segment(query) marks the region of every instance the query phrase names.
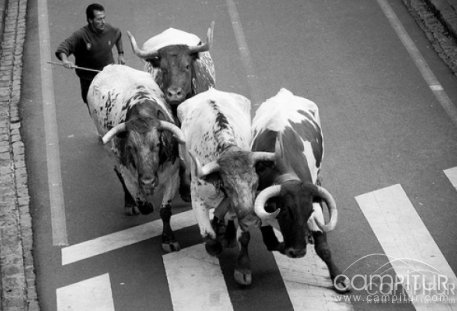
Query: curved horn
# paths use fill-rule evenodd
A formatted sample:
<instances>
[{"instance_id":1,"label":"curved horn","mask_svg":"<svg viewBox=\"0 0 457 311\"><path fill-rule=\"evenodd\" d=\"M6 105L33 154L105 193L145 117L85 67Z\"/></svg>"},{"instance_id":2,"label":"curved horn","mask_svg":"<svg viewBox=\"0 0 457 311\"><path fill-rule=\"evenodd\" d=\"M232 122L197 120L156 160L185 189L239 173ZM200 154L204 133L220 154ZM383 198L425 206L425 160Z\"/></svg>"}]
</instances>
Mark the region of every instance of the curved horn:
<instances>
[{"instance_id":1,"label":"curved horn","mask_svg":"<svg viewBox=\"0 0 457 311\"><path fill-rule=\"evenodd\" d=\"M265 204L267 200L271 198L279 195L281 190L281 186L279 185L274 185L269 187L268 187L263 190L258 194L256 199L255 202L254 209L256 214L261 220L274 219L279 214L280 210L278 209L272 213L267 212L265 209Z\"/></svg>"},{"instance_id":2,"label":"curved horn","mask_svg":"<svg viewBox=\"0 0 457 311\"><path fill-rule=\"evenodd\" d=\"M324 188L320 186L317 186L317 195L323 199L326 203L327 206L329 210L329 215L330 219L328 223L327 224L323 224L319 218L315 217L314 218L314 219L319 227L323 232L327 232L332 231L335 227L337 223L337 212L336 203L329 191Z\"/></svg>"},{"instance_id":3,"label":"curved horn","mask_svg":"<svg viewBox=\"0 0 457 311\"><path fill-rule=\"evenodd\" d=\"M180 144L184 144L186 143L184 134L183 133L179 127L174 124L170 122L159 120L159 124L158 129L163 130L167 130L171 132Z\"/></svg>"},{"instance_id":4,"label":"curved horn","mask_svg":"<svg viewBox=\"0 0 457 311\"><path fill-rule=\"evenodd\" d=\"M103 136L102 140L103 144L105 144L109 142L116 134L126 131L126 125L125 123L121 123L112 128Z\"/></svg>"},{"instance_id":5,"label":"curved horn","mask_svg":"<svg viewBox=\"0 0 457 311\"><path fill-rule=\"evenodd\" d=\"M252 158L253 156L254 163L256 163L259 161L275 161L275 153L269 152L253 152Z\"/></svg>"},{"instance_id":6,"label":"curved horn","mask_svg":"<svg viewBox=\"0 0 457 311\"><path fill-rule=\"evenodd\" d=\"M189 155L190 155L195 165L195 173L198 178L202 178L213 172L217 172L220 168L216 160L209 163L202 167L198 159L189 151Z\"/></svg>"},{"instance_id":7,"label":"curved horn","mask_svg":"<svg viewBox=\"0 0 457 311\"><path fill-rule=\"evenodd\" d=\"M133 35L128 31L127 32L128 36L130 40L131 46L134 53L139 57L143 59L148 59L153 58L158 56L158 51L154 50L150 51L146 51L140 48L139 48Z\"/></svg>"},{"instance_id":8,"label":"curved horn","mask_svg":"<svg viewBox=\"0 0 457 311\"><path fill-rule=\"evenodd\" d=\"M200 44L196 46L190 47L189 48L189 53L191 54L195 53L208 51L211 49L213 41L213 35L215 22L213 21L212 21L209 28L207 32L207 40L204 44Z\"/></svg>"}]
</instances>

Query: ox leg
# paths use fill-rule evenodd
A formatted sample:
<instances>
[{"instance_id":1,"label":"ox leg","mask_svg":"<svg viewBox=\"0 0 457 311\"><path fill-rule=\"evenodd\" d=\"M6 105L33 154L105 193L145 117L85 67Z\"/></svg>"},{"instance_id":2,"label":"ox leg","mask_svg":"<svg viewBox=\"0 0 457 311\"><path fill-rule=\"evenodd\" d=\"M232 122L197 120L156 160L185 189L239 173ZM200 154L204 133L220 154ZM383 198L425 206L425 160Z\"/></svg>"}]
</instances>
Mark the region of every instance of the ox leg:
<instances>
[{"instance_id":1,"label":"ox leg","mask_svg":"<svg viewBox=\"0 0 457 311\"><path fill-rule=\"evenodd\" d=\"M215 209L213 218L211 222L213 228L216 233L216 238L222 245L224 247L232 248L236 246L236 229L235 224L233 219L226 220L229 211L230 203L226 197Z\"/></svg>"},{"instance_id":2,"label":"ox leg","mask_svg":"<svg viewBox=\"0 0 457 311\"><path fill-rule=\"evenodd\" d=\"M175 238L174 233L171 227L170 222L171 217L172 213L170 204L162 206L160 210L160 216L163 224L162 241L162 249L168 253L181 250L180 245Z\"/></svg>"},{"instance_id":3,"label":"ox leg","mask_svg":"<svg viewBox=\"0 0 457 311\"><path fill-rule=\"evenodd\" d=\"M124 205L125 213L128 215L137 215L139 214L139 210L134 199L133 198L130 194L126 186L123 178L121 174L117 168L115 166L114 170L121 183L122 187L124 191Z\"/></svg>"},{"instance_id":4,"label":"ox leg","mask_svg":"<svg viewBox=\"0 0 457 311\"><path fill-rule=\"evenodd\" d=\"M331 252L327 240L326 233L320 232L312 232L315 244L315 249L318 256L324 261L327 266L329 270L331 279L335 290L342 293L350 290L349 280L347 276L341 274L341 270L336 266L332 258Z\"/></svg>"},{"instance_id":5,"label":"ox leg","mask_svg":"<svg viewBox=\"0 0 457 311\"><path fill-rule=\"evenodd\" d=\"M245 286L251 285L252 281L252 277L251 264L248 252L248 246L250 239L250 231L241 231L241 229L238 229L239 232L241 232L238 239L240 250L237 260L234 272L234 278L236 282L240 285Z\"/></svg>"},{"instance_id":6,"label":"ox leg","mask_svg":"<svg viewBox=\"0 0 457 311\"><path fill-rule=\"evenodd\" d=\"M283 254L285 254L285 248L284 243L278 241L278 240L275 234L272 226L261 226L261 230L263 241L268 251L278 251Z\"/></svg>"},{"instance_id":7,"label":"ox leg","mask_svg":"<svg viewBox=\"0 0 457 311\"><path fill-rule=\"evenodd\" d=\"M179 173L180 181L179 192L181 199L185 202L191 202L190 178L190 175L186 169L185 163L180 159Z\"/></svg>"},{"instance_id":8,"label":"ox leg","mask_svg":"<svg viewBox=\"0 0 457 311\"><path fill-rule=\"evenodd\" d=\"M218 240L209 218L209 213L205 203L203 201L197 194L194 189L196 188L192 188L192 208L198 224L200 230L200 234L202 238L205 243L205 249L211 256L215 256L219 255L222 251L222 245Z\"/></svg>"},{"instance_id":9,"label":"ox leg","mask_svg":"<svg viewBox=\"0 0 457 311\"><path fill-rule=\"evenodd\" d=\"M172 215L171 203L176 194L178 186L179 179L178 168L175 169L169 180L166 184L163 194L162 203L160 211L160 216L163 224L162 239L162 247L163 251L168 253L170 252L179 251L181 248L179 242L177 242L170 224L171 215Z\"/></svg>"}]
</instances>

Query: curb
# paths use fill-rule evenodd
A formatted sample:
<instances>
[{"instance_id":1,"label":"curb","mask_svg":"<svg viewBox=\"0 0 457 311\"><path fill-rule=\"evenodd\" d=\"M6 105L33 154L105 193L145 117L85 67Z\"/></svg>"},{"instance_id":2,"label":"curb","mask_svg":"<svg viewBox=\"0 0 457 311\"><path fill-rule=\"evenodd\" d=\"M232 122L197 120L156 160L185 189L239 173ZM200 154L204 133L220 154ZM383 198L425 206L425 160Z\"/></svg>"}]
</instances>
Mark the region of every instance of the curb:
<instances>
[{"instance_id":1,"label":"curb","mask_svg":"<svg viewBox=\"0 0 457 311\"><path fill-rule=\"evenodd\" d=\"M453 74L457 76L457 0L401 0L424 33L439 56L451 70Z\"/></svg>"},{"instance_id":2,"label":"curb","mask_svg":"<svg viewBox=\"0 0 457 311\"><path fill-rule=\"evenodd\" d=\"M8 311L25 310L38 311L39 308L35 282L35 276L32 251L33 238L32 234L32 221L29 206L30 199L27 184L27 172L25 162L25 151L21 133L21 120L19 112L22 72L22 58L26 29L26 22L27 0L0 0L1 35L0 60L0 240L1 310Z\"/></svg>"},{"instance_id":3,"label":"curb","mask_svg":"<svg viewBox=\"0 0 457 311\"><path fill-rule=\"evenodd\" d=\"M434 12L435 16L445 25L447 29L456 40L457 38L457 0L425 0L430 7Z\"/></svg>"}]
</instances>

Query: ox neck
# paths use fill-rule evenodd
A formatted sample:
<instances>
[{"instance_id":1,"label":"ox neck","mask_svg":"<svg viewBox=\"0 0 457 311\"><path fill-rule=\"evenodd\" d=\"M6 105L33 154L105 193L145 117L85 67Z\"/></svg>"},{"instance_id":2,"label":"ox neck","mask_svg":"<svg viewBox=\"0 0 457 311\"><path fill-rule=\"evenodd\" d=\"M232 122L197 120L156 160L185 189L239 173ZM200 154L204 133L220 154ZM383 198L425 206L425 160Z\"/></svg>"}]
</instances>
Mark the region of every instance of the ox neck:
<instances>
[{"instance_id":1,"label":"ox neck","mask_svg":"<svg viewBox=\"0 0 457 311\"><path fill-rule=\"evenodd\" d=\"M288 181L300 181L299 177L294 173L285 173L275 178L274 183L279 185Z\"/></svg>"}]
</instances>

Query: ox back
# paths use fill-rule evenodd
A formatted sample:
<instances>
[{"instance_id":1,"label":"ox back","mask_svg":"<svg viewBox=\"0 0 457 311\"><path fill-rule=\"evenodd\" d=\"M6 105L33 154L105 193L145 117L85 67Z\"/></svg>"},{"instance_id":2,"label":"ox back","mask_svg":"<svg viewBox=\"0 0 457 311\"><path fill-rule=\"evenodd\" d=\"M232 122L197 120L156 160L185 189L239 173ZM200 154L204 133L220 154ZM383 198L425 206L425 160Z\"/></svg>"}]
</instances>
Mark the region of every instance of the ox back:
<instances>
[{"instance_id":1,"label":"ox back","mask_svg":"<svg viewBox=\"0 0 457 311\"><path fill-rule=\"evenodd\" d=\"M124 65L108 65L95 77L88 91L88 105L90 114L97 128L99 134L102 136L110 129L120 123L125 121L127 113L134 105L147 99L164 115L166 121L174 122L173 116L169 107L166 103L163 93L157 85L151 78L149 74Z\"/></svg>"},{"instance_id":2,"label":"ox back","mask_svg":"<svg viewBox=\"0 0 457 311\"><path fill-rule=\"evenodd\" d=\"M233 93L222 92L214 89L210 89L187 100L180 105L178 109L178 117L181 122L181 129L186 139L186 145L187 149L198 157L202 165L218 159L219 155L226 149L231 146L236 146L245 151L249 151L250 131L251 122L250 119L250 112L251 106L249 100L243 96ZM183 155L186 159L186 163L192 163L187 153Z\"/></svg>"},{"instance_id":3,"label":"ox back","mask_svg":"<svg viewBox=\"0 0 457 311\"><path fill-rule=\"evenodd\" d=\"M253 138L252 143L252 151L265 151L274 152L277 134L281 135L283 142L283 155L286 161L291 164L295 172L302 181L314 183L315 185L323 157L323 138L320 123L318 108L315 103L304 98L298 97L285 89L281 89L277 95L263 103L258 109L253 120L252 129ZM272 184L272 180L261 179L263 184L259 185L259 191Z\"/></svg>"}]
</instances>

